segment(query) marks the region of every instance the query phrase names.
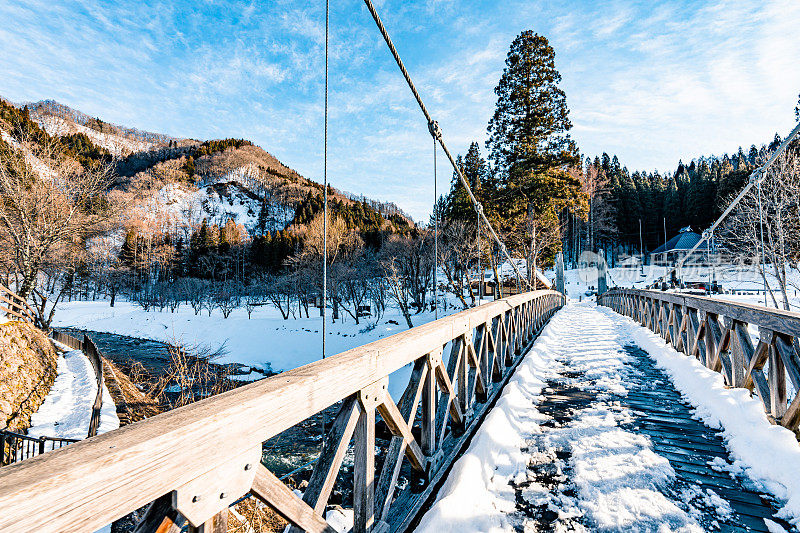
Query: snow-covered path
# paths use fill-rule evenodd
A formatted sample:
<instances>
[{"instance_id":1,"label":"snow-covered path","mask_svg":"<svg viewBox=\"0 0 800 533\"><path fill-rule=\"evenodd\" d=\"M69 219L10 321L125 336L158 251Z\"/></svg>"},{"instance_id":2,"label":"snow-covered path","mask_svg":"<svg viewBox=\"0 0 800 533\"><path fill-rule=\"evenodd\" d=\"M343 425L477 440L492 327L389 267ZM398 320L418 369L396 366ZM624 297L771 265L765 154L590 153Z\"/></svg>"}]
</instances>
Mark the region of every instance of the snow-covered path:
<instances>
[{"instance_id":1,"label":"snow-covered path","mask_svg":"<svg viewBox=\"0 0 800 533\"><path fill-rule=\"evenodd\" d=\"M49 393L38 410L31 418L31 426L28 431L29 435L36 437L44 436L77 439L86 439L97 389L95 374L90 361L80 350L70 350L59 356L57 365L57 376ZM114 402L104 384L103 389L103 405L98 434L120 427Z\"/></svg>"},{"instance_id":2,"label":"snow-covered path","mask_svg":"<svg viewBox=\"0 0 800 533\"><path fill-rule=\"evenodd\" d=\"M777 471L750 480L748 466L758 459L742 456L730 457L721 433L702 424L671 382L667 372L655 366L670 355L661 340L626 318L592 304L570 304L551 319L472 441L469 449L457 462L430 510L421 520L418 531L597 531L744 531L746 527L758 531L782 531L772 507L756 493L771 492L786 500L788 488ZM689 395L702 412L708 411L704 403L721 403L734 410L752 408L742 397L731 403L722 387L708 386L705 395ZM695 373L710 378L687 357L671 363L670 374ZM794 448L783 449L775 460L800 463L800 448L794 440ZM778 514L796 525L797 519L789 504ZM762 427L753 427L753 439L763 438ZM650 358L637 344L646 345L655 358Z\"/></svg>"}]
</instances>

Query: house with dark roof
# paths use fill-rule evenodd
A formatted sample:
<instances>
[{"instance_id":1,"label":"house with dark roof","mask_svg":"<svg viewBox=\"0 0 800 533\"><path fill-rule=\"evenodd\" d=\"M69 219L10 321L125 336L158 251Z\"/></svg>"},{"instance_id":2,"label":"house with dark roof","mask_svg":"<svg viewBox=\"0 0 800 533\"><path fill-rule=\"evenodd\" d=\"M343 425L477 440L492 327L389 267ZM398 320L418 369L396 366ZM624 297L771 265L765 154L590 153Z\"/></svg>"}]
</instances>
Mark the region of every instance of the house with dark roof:
<instances>
[{"instance_id":1,"label":"house with dark roof","mask_svg":"<svg viewBox=\"0 0 800 533\"><path fill-rule=\"evenodd\" d=\"M650 258L651 264L660 265L668 265L673 266L687 255L692 248L702 239L701 235L692 231L691 227L688 226L681 229L679 233L657 248L650 253ZM704 241L700 245L692 254L692 256L686 259L685 264L690 264L705 263L710 253L714 253L713 247L709 248L709 241Z\"/></svg>"}]
</instances>

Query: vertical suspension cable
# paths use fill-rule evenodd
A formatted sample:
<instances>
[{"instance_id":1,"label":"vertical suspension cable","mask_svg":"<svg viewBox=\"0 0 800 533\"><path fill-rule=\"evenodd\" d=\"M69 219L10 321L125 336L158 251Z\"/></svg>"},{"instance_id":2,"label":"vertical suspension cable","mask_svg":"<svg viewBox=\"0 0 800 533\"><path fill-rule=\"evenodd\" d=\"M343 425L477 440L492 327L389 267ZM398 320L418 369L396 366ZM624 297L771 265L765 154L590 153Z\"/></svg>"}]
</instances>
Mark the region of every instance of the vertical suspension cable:
<instances>
[{"instance_id":1,"label":"vertical suspension cable","mask_svg":"<svg viewBox=\"0 0 800 533\"><path fill-rule=\"evenodd\" d=\"M483 280L484 276L481 267L481 254L480 235L481 237L480 228L480 214L477 214L476 218L477 248L477 269L479 277L478 290L478 300L479 306L482 302L482 298Z\"/></svg>"},{"instance_id":2,"label":"vertical suspension cable","mask_svg":"<svg viewBox=\"0 0 800 533\"><path fill-rule=\"evenodd\" d=\"M326 337L327 293L327 242L328 220L328 202L327 189L328 185L327 174L327 152L328 130L328 88L329 34L329 0L326 0L325 5L325 76L324 99L324 140L323 163L323 192L324 196L323 225L323 267L322 271L323 279L322 302L322 359L326 358Z\"/></svg>"},{"instance_id":3,"label":"vertical suspension cable","mask_svg":"<svg viewBox=\"0 0 800 533\"><path fill-rule=\"evenodd\" d=\"M763 209L761 197L761 181L759 180L757 184L757 195L758 199L760 239L759 266L761 271L764 289L764 306L768 307L767 296L767 289L766 274L763 263L764 257L764 244L763 227L764 223L763 218Z\"/></svg>"},{"instance_id":4,"label":"vertical suspension cable","mask_svg":"<svg viewBox=\"0 0 800 533\"><path fill-rule=\"evenodd\" d=\"M436 150L437 139L433 136L433 163L434 185L434 273L433 277L434 291L434 315L435 319L438 319L438 235L438 218L439 220L438 203L437 174L437 148Z\"/></svg>"}]
</instances>

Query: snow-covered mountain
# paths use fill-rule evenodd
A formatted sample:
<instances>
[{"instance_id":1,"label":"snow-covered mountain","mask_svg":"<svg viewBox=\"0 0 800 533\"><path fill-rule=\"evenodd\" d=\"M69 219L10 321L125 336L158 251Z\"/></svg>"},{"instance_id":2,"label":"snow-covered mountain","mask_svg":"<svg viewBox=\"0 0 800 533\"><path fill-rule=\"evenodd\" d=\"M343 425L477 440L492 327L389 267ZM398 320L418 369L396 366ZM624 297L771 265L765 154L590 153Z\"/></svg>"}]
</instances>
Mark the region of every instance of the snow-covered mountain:
<instances>
[{"instance_id":1,"label":"snow-covered mountain","mask_svg":"<svg viewBox=\"0 0 800 533\"><path fill-rule=\"evenodd\" d=\"M305 178L268 152L244 139L225 139L201 142L193 139L183 139L109 123L51 100L19 105L0 99L0 135L5 143L24 150L32 167L44 176L52 173L46 161L39 158L35 146L22 145L17 139L23 130L38 132L34 144L44 138L62 141L69 154L82 164L112 163L116 177L109 194L124 225L145 233L180 232L188 236L204 221L222 227L231 220L252 236L268 231L284 230L293 225L298 207L305 204L303 223L307 221L323 191L321 185ZM413 225L413 221L395 206L334 190L330 199L345 207L358 203L364 205L360 212L376 211L382 215L384 229L392 229L398 222ZM120 241L122 235L115 233L114 242Z\"/></svg>"},{"instance_id":2,"label":"snow-covered mountain","mask_svg":"<svg viewBox=\"0 0 800 533\"><path fill-rule=\"evenodd\" d=\"M158 147L155 143L130 139L119 135L100 132L92 128L73 122L68 121L61 117L48 114L38 114L31 117L51 136L60 136L78 133L85 134L95 144L107 150L115 157L121 157L135 152L148 151Z\"/></svg>"}]
</instances>

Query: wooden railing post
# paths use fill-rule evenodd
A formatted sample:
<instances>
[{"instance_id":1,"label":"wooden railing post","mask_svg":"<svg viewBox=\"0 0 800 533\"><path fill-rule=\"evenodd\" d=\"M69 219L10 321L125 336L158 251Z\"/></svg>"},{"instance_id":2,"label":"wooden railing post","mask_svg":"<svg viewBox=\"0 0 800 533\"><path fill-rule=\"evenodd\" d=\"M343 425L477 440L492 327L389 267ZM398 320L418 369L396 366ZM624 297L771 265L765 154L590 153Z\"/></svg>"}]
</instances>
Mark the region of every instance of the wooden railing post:
<instances>
[{"instance_id":1,"label":"wooden railing post","mask_svg":"<svg viewBox=\"0 0 800 533\"><path fill-rule=\"evenodd\" d=\"M478 334L477 347L476 352L478 356L479 370L479 378L481 386L477 392L477 400L482 403L486 401L488 397L488 393L491 386L491 370L489 356L489 338L489 327L488 323L484 323L476 328Z\"/></svg>"},{"instance_id":2,"label":"wooden railing post","mask_svg":"<svg viewBox=\"0 0 800 533\"><path fill-rule=\"evenodd\" d=\"M745 387L747 382L749 365L755 354L755 350L747 328L747 324L741 321L733 320L730 327L730 334L732 342L732 358L731 362L732 368L732 382L734 387Z\"/></svg>"},{"instance_id":3,"label":"wooden railing post","mask_svg":"<svg viewBox=\"0 0 800 533\"><path fill-rule=\"evenodd\" d=\"M423 452L428 458L430 468L433 463L432 459L436 453L436 445L437 441L436 428L436 386L435 375L436 369L441 363L441 349L440 351L426 355L426 363L427 371L424 379L422 395L421 432L421 447Z\"/></svg>"},{"instance_id":4,"label":"wooden railing post","mask_svg":"<svg viewBox=\"0 0 800 533\"><path fill-rule=\"evenodd\" d=\"M783 361L779 355L773 341L769 346L769 374L768 378L769 388L769 399L770 411L772 415L776 420L781 420L787 409L787 404L786 371Z\"/></svg>"},{"instance_id":5,"label":"wooden railing post","mask_svg":"<svg viewBox=\"0 0 800 533\"><path fill-rule=\"evenodd\" d=\"M354 442L354 481L353 494L354 524L353 529L354 533L369 533L375 524L375 426L376 408L383 400L386 393L388 380L384 379L367 388L361 390L358 394L359 414L355 429Z\"/></svg>"}]
</instances>

